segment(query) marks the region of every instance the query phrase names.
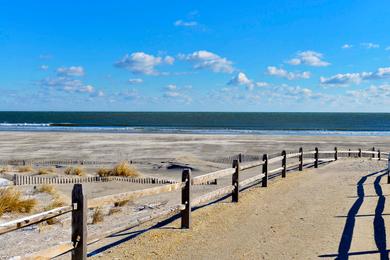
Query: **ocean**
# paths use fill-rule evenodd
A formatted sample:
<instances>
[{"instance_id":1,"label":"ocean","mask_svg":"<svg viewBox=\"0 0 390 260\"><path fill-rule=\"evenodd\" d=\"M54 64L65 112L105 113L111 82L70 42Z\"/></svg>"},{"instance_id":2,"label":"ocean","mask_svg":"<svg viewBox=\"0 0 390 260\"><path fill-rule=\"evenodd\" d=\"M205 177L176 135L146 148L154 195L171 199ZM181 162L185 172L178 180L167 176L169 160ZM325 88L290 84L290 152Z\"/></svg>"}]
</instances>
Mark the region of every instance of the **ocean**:
<instances>
[{"instance_id":1,"label":"ocean","mask_svg":"<svg viewBox=\"0 0 390 260\"><path fill-rule=\"evenodd\" d=\"M370 135L383 135L390 136L390 113L322 113L242 112L0 112L0 131L59 131L82 132L111 132L134 133L184 133L207 134L249 134L272 135Z\"/></svg>"}]
</instances>

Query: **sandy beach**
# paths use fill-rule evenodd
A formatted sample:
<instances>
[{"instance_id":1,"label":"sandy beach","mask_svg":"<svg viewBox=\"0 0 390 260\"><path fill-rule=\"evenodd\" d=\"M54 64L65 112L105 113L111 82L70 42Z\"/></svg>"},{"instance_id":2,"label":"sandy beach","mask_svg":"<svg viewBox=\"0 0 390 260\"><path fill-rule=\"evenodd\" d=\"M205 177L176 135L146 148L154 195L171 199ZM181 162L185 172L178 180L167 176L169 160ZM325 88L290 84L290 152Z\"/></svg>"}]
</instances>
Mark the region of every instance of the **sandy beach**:
<instances>
[{"instance_id":1,"label":"sandy beach","mask_svg":"<svg viewBox=\"0 0 390 260\"><path fill-rule=\"evenodd\" d=\"M116 258L132 257L137 258L183 258L187 257L210 258L217 256L210 253L210 248L219 253L225 246L217 238L225 237L231 251L227 251L223 258L229 258L234 255L240 258L261 256L265 259L275 259L279 256L297 257L297 259L309 259L320 254L337 254L337 248L345 219L333 216L346 215L353 202L345 196L356 196L356 182L365 174L381 169L387 165L385 161L378 162L367 159L348 159L322 167L318 172L308 169L301 174L293 174L287 181L275 179L269 189L254 188L243 196L239 205L224 203L198 210L194 214L194 232L184 232L176 230L177 222L169 224L173 226L147 232L133 240L108 250L98 249L126 237L122 235L102 241L90 247L98 257ZM119 162L123 160L133 160L136 168L145 176L155 176L179 180L181 176L181 168L168 168L172 162L191 166L195 176L232 166L228 158L241 153L246 156L259 156L265 153L275 153L284 149L290 152L297 151L300 146L305 150L311 150L317 146L321 150L332 150L336 145L340 149L369 149L375 147L385 151L390 151L390 137L328 136L293 136L164 134L119 134L97 133L11 132L0 132L0 159L39 160L66 159L90 160ZM70 217L63 217L58 224L42 226L33 226L4 235L0 248L2 258L35 252L68 240L70 232ZM95 234L126 224L129 214L144 214L150 210L179 203L180 197L176 192L153 196L130 202L114 214L109 214L111 208L103 208L104 222L92 225L89 218L88 233ZM106 195L150 187L150 184L141 184L117 182L89 183L83 185L88 198L95 198ZM36 194L32 185L18 188L27 196L40 200L35 212L42 211L44 207L52 198L46 194ZM231 183L231 178L222 178L216 185L205 185L194 188L193 195L195 197ZM54 187L69 202L72 184L55 185ZM302 244L294 244L299 240L310 241L313 236L321 237L303 253L299 249ZM8 221L24 215L6 214L0 218L0 223ZM314 230L308 228L323 217L327 220ZM286 250L278 251L279 242L282 238L286 239ZM245 178L260 173L258 168L245 172ZM304 230L301 235L295 235L297 240L288 240L290 234L296 234L298 228ZM180 250L180 243L191 243L187 251ZM231 227L237 219L248 219L236 227ZM153 225L149 223L130 232L137 232ZM269 240L273 228L282 228ZM87 175L94 175L96 169L87 169ZM244 241L241 248L236 248L237 240ZM324 243L324 238L328 241L317 251L316 246ZM307 214L311 221L299 219ZM283 227L279 227L280 223L292 223ZM329 232L323 237L318 234L325 231ZM159 237L170 238L160 242ZM151 254L150 248L159 248L152 251L156 253ZM267 203L258 203L258 198ZM263 234L261 238L254 233ZM325 224L333 225L331 229ZM268 223L264 227L261 223ZM158 247L152 243L158 243Z\"/></svg>"}]
</instances>

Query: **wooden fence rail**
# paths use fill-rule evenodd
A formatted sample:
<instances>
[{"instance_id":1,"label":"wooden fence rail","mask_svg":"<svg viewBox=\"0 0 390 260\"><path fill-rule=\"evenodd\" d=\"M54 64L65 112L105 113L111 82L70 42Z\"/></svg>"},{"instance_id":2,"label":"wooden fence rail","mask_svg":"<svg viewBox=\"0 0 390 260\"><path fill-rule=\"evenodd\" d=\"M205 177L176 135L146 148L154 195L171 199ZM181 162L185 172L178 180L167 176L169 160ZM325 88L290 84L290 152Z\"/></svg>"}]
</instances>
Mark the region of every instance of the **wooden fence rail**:
<instances>
[{"instance_id":1,"label":"wooden fence rail","mask_svg":"<svg viewBox=\"0 0 390 260\"><path fill-rule=\"evenodd\" d=\"M0 235L68 213L72 214L72 234L71 241L30 255L28 257L53 257L71 251L73 259L86 259L87 246L103 238L139 224L160 217L181 212L181 227L187 229L191 227L191 209L198 206L228 195L232 197L232 202L239 202L239 192L245 187L259 184L263 187L267 187L269 177L279 175L286 179L288 172L295 170L302 171L304 167L312 167L317 168L320 164L335 161L342 157L357 157L368 156L381 160L383 156L388 156L388 183L390 183L390 157L389 153L372 150L368 151L358 150L343 150L321 151L317 148L313 151L304 152L300 147L299 152L289 153L284 151L278 155L273 153L272 158L267 154L257 157L263 159L250 162L242 163L242 155L233 160L232 167L192 178L191 169L183 169L181 182L170 183L160 186L101 197L88 200L83 192L82 183L75 183L72 192L72 205L54 209L5 223L0 224ZM88 236L86 226L87 213L88 209L109 205L126 200L138 198L181 190L181 204L168 208L160 209L149 214L132 220L125 226L93 236ZM232 184L207 193L195 198L191 198L191 187L229 176L232 178ZM240 181L241 174L246 170L255 168L261 166L261 170L254 176Z\"/></svg>"}]
</instances>

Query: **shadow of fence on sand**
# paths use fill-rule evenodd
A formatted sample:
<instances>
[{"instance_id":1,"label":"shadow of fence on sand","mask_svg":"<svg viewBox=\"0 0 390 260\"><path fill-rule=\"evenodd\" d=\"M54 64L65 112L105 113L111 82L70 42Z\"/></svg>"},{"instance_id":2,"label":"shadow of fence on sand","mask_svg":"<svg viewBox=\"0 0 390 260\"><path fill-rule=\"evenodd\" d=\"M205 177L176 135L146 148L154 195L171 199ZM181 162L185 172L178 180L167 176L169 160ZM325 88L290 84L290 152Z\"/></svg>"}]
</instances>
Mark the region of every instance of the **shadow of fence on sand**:
<instances>
[{"instance_id":1,"label":"shadow of fence on sand","mask_svg":"<svg viewBox=\"0 0 390 260\"><path fill-rule=\"evenodd\" d=\"M351 256L375 254L380 254L380 259L389 259L388 255L390 251L386 249L386 236L385 225L383 217L383 213L385 204L385 200L380 183L382 177L387 174L387 169L368 174L362 177L357 183L357 198L347 214L347 218L340 241L338 250L338 254L333 254L321 255L318 257L335 257L340 260L348 259ZM371 251L349 252L350 250L353 236L356 219L358 212L364 201L365 194L364 187L367 178L378 175L375 179L374 184L375 191L378 198L378 202L375 210L374 221L373 220L375 242L378 250Z\"/></svg>"}]
</instances>

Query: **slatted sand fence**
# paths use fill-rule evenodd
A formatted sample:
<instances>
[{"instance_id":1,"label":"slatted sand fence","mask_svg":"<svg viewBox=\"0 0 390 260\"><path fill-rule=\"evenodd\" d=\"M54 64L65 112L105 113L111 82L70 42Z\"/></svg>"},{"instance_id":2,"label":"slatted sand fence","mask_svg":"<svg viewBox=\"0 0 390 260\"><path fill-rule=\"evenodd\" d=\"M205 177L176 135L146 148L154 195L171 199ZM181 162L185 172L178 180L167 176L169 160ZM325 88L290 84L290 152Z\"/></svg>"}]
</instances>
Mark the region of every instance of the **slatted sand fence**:
<instances>
[{"instance_id":1,"label":"slatted sand fence","mask_svg":"<svg viewBox=\"0 0 390 260\"><path fill-rule=\"evenodd\" d=\"M239 203L240 192L250 186L259 185L267 188L269 179L278 176L287 178L289 172L302 170L309 167L316 168L323 164L335 161L342 157L368 157L379 160L388 157L388 170L390 166L390 154L374 150L337 150L321 151L317 148L311 151L305 151L301 148L296 152L288 152L284 151L272 158L267 154L262 155L260 160L242 163L242 155L232 161L232 167L193 177L190 168L182 171L182 181L177 183L161 185L156 187L110 195L89 200L85 197L82 184L74 184L72 195L72 204L8 222L0 225L0 235L20 229L27 226L34 225L60 215L71 214L71 240L69 241L27 256L31 258L52 258L70 251L73 259L86 259L87 246L111 235L136 226L151 220L177 214L181 217L181 227L188 230L191 226L191 211L196 207L223 198L231 197L234 203ZM181 190L181 204L154 210L142 216L138 216L130 219L126 226L97 234L87 234L87 210L113 204L120 201L137 199L147 196L162 194ZM195 198L191 198L193 186L224 177L231 177L231 184L201 195ZM242 180L243 172L252 169L259 171L255 176ZM390 174L387 170L388 182L390 184Z\"/></svg>"}]
</instances>

